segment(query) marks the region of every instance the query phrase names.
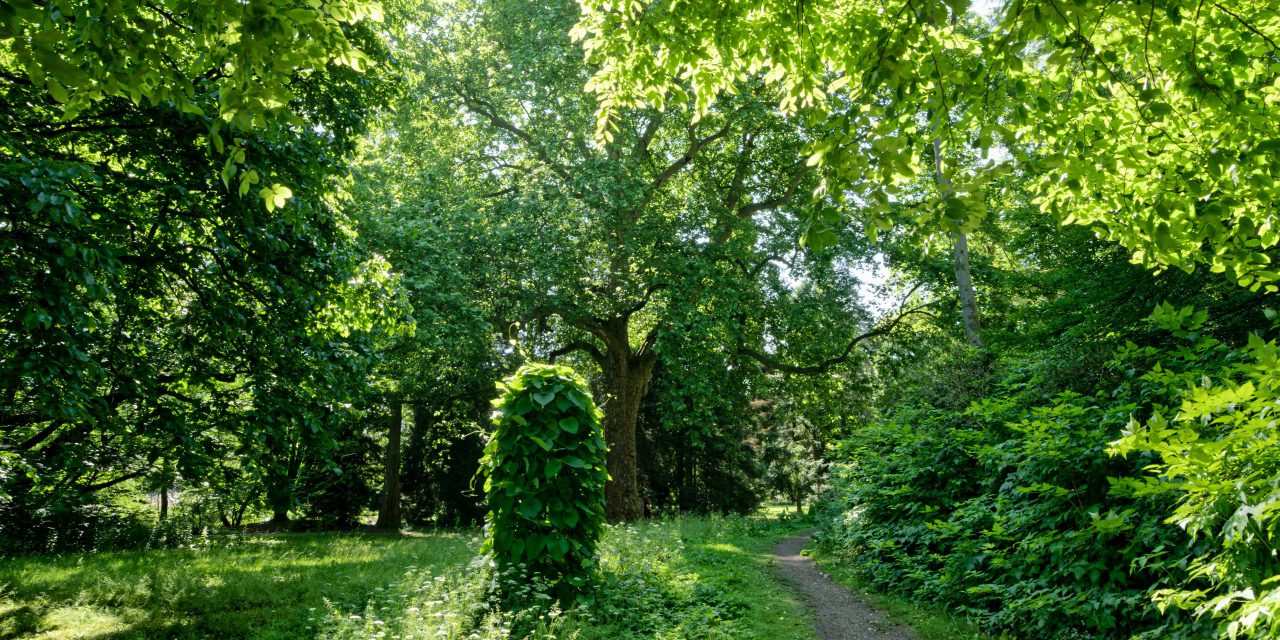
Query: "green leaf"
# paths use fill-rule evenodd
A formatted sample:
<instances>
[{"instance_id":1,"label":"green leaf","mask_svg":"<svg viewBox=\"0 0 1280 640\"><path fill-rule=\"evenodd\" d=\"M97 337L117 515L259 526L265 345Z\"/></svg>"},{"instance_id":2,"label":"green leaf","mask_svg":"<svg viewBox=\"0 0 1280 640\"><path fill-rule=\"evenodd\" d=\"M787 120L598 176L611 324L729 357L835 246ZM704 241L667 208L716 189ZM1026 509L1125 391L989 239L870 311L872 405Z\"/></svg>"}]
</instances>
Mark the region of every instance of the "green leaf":
<instances>
[{"instance_id":1,"label":"green leaf","mask_svg":"<svg viewBox=\"0 0 1280 640\"><path fill-rule=\"evenodd\" d=\"M563 463L558 459L553 458L547 461L544 471L545 479L551 479L559 472L563 466Z\"/></svg>"},{"instance_id":2,"label":"green leaf","mask_svg":"<svg viewBox=\"0 0 1280 640\"><path fill-rule=\"evenodd\" d=\"M543 504L538 498L530 497L521 501L517 509L518 513L531 520L536 519L542 510Z\"/></svg>"}]
</instances>

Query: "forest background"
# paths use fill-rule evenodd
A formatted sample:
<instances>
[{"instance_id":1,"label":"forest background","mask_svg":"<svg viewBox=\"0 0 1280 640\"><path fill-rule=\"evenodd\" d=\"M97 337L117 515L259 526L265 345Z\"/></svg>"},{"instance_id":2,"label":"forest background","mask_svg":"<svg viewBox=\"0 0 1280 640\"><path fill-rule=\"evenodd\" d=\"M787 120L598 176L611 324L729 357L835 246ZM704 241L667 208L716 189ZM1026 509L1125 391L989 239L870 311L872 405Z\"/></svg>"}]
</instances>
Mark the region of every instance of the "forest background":
<instances>
[{"instance_id":1,"label":"forest background","mask_svg":"<svg viewBox=\"0 0 1280 640\"><path fill-rule=\"evenodd\" d=\"M1276 319L1280 15L1269 3L1012 1L980 16L962 2L665 3L475 2L16 2L0 3L0 550L6 556L201 544L211 532L257 529L351 529L376 510L380 528L474 526L487 509L475 482L497 381L529 359L567 363L586 375L605 418L608 519L628 521L679 513L749 513L768 498L817 507L821 547L873 587L958 610L990 630L1026 637L1273 637L1280 633Z\"/></svg>"}]
</instances>

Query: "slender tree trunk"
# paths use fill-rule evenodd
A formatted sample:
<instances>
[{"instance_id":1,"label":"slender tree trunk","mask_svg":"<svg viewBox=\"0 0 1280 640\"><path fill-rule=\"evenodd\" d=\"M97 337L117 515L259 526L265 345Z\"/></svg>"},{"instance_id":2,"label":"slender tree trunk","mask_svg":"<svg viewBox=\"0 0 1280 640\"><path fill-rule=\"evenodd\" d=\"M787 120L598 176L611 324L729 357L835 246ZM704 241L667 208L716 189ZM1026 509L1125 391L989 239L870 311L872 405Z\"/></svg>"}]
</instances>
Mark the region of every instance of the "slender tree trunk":
<instances>
[{"instance_id":1,"label":"slender tree trunk","mask_svg":"<svg viewBox=\"0 0 1280 640\"><path fill-rule=\"evenodd\" d=\"M981 328L977 298L970 272L968 242L966 234L962 231L953 232L954 246L954 267L962 309L962 315L967 341L971 345L975 347L982 347Z\"/></svg>"},{"instance_id":2,"label":"slender tree trunk","mask_svg":"<svg viewBox=\"0 0 1280 640\"><path fill-rule=\"evenodd\" d=\"M954 269L962 311L962 317L968 344L977 347L983 346L977 298L970 271L967 235L958 228L951 233L954 242L953 261ZM934 154L935 180L944 201L954 197L954 189L950 178L946 176L943 170L942 151L938 133L935 129L932 145Z\"/></svg>"},{"instance_id":3,"label":"slender tree trunk","mask_svg":"<svg viewBox=\"0 0 1280 640\"><path fill-rule=\"evenodd\" d=\"M272 528L283 528L289 524L289 509L292 505L292 487L289 479L290 455L288 451L279 452L271 464L268 479L267 496L268 502L272 510L272 517L269 523ZM273 447L277 452L286 447L280 442L284 438L277 435L274 439L278 448Z\"/></svg>"},{"instance_id":4,"label":"slender tree trunk","mask_svg":"<svg viewBox=\"0 0 1280 640\"><path fill-rule=\"evenodd\" d=\"M401 523L401 515L400 504L401 500L400 481L401 434L403 421L401 401L397 400L391 403L392 415L388 433L388 439L384 459L384 485L381 505L375 527L376 529L399 531Z\"/></svg>"},{"instance_id":5,"label":"slender tree trunk","mask_svg":"<svg viewBox=\"0 0 1280 640\"><path fill-rule=\"evenodd\" d=\"M169 507L168 487L161 487L159 495L159 520L163 521L167 519Z\"/></svg>"}]
</instances>

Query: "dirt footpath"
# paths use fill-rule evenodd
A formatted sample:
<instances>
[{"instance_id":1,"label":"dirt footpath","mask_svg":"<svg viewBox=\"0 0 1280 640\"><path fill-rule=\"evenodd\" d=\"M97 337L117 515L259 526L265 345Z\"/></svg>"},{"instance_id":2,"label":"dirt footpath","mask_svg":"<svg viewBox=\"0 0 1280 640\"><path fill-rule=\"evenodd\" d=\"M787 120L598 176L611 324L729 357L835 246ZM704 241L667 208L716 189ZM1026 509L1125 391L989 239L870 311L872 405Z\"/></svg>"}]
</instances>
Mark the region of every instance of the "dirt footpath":
<instances>
[{"instance_id":1,"label":"dirt footpath","mask_svg":"<svg viewBox=\"0 0 1280 640\"><path fill-rule=\"evenodd\" d=\"M822 640L917 640L915 632L890 620L885 614L873 609L842 586L833 581L818 569L812 560L800 554L809 537L784 538L775 548L775 559L783 576L801 595L814 616L817 635Z\"/></svg>"}]
</instances>

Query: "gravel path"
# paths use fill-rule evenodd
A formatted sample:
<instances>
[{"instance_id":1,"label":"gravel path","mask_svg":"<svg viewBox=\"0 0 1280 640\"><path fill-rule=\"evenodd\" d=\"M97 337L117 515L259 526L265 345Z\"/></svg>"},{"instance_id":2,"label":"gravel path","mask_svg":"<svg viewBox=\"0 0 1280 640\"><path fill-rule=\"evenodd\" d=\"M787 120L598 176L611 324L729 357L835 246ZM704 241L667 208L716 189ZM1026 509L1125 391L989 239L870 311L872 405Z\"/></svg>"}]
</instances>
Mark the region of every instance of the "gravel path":
<instances>
[{"instance_id":1,"label":"gravel path","mask_svg":"<svg viewBox=\"0 0 1280 640\"><path fill-rule=\"evenodd\" d=\"M784 577L799 592L814 615L817 634L821 640L916 640L917 636L911 629L895 624L884 614L873 609L819 570L811 559L800 554L809 536L783 539L775 548L775 559Z\"/></svg>"}]
</instances>

